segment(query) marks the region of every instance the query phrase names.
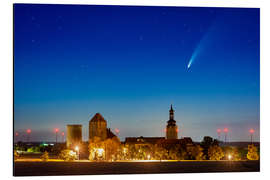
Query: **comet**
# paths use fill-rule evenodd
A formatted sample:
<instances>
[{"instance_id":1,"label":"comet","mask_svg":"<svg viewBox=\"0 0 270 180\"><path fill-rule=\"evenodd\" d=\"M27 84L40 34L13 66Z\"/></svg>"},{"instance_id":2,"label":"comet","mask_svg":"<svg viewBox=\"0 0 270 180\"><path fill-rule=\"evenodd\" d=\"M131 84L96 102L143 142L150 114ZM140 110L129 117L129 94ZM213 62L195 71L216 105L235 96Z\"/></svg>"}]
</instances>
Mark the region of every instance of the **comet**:
<instances>
[{"instance_id":1,"label":"comet","mask_svg":"<svg viewBox=\"0 0 270 180\"><path fill-rule=\"evenodd\" d=\"M190 69L195 60L199 54L201 54L206 47L207 46L209 46L209 44L212 38L211 39L211 35L213 32L213 23L211 23L211 24L208 28L206 32L201 38L198 43L193 52L187 66L187 69Z\"/></svg>"},{"instance_id":2,"label":"comet","mask_svg":"<svg viewBox=\"0 0 270 180\"><path fill-rule=\"evenodd\" d=\"M201 46L202 42L205 38L202 38L198 44L191 57L187 66L187 69L190 69L192 64L198 55L200 51L201 53L202 47L201 48L202 44Z\"/></svg>"}]
</instances>

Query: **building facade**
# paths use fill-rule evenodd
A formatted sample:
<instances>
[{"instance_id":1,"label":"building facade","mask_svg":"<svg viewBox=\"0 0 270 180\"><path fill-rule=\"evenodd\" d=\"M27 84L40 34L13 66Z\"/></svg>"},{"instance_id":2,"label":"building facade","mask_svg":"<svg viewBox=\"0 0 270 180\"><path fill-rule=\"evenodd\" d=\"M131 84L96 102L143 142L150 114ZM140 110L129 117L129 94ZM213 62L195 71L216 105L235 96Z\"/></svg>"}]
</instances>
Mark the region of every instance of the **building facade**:
<instances>
[{"instance_id":1,"label":"building facade","mask_svg":"<svg viewBox=\"0 0 270 180\"><path fill-rule=\"evenodd\" d=\"M95 137L99 137L103 142L106 138L107 140L107 123L106 121L100 113L96 113L93 118L89 121L89 140L93 139Z\"/></svg>"}]
</instances>

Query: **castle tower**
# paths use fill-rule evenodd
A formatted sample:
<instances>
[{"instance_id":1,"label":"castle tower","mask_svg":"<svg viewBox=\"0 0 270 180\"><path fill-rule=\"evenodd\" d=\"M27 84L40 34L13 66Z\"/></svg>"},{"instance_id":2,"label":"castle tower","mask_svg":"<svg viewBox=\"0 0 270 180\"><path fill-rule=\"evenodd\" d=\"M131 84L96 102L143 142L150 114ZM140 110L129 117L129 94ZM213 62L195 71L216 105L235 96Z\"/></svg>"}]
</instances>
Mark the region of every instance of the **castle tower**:
<instances>
[{"instance_id":1,"label":"castle tower","mask_svg":"<svg viewBox=\"0 0 270 180\"><path fill-rule=\"evenodd\" d=\"M178 139L178 128L176 124L176 121L174 119L174 111L172 107L172 106L171 104L171 108L169 112L169 120L167 121L166 132L166 139Z\"/></svg>"},{"instance_id":2,"label":"castle tower","mask_svg":"<svg viewBox=\"0 0 270 180\"><path fill-rule=\"evenodd\" d=\"M71 148L72 146L79 145L81 142L82 144L82 125L78 124L74 124L70 125L67 125L67 137L66 144L68 148Z\"/></svg>"},{"instance_id":3,"label":"castle tower","mask_svg":"<svg viewBox=\"0 0 270 180\"><path fill-rule=\"evenodd\" d=\"M106 139L107 137L107 123L105 119L104 119L100 113L96 113L94 117L90 120L89 125L89 140L94 138L95 136L101 138L102 141Z\"/></svg>"}]
</instances>

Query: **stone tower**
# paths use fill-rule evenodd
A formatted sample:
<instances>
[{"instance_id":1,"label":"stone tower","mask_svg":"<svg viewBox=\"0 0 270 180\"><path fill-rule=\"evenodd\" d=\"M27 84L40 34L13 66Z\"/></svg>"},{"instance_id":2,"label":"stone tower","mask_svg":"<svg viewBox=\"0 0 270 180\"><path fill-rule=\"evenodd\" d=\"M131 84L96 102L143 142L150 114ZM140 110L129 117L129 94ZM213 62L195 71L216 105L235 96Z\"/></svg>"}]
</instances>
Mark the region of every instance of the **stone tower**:
<instances>
[{"instance_id":1,"label":"stone tower","mask_svg":"<svg viewBox=\"0 0 270 180\"><path fill-rule=\"evenodd\" d=\"M178 128L176 124L176 121L174 119L174 111L172 107L172 106L171 104L171 108L169 112L169 120L167 121L166 134L166 139L178 139Z\"/></svg>"},{"instance_id":2,"label":"stone tower","mask_svg":"<svg viewBox=\"0 0 270 180\"><path fill-rule=\"evenodd\" d=\"M66 143L67 147L70 148L73 146L81 144L82 140L82 125L76 124L72 124L74 125L67 125L67 134L66 138L67 136Z\"/></svg>"},{"instance_id":3,"label":"stone tower","mask_svg":"<svg viewBox=\"0 0 270 180\"><path fill-rule=\"evenodd\" d=\"M95 136L101 138L102 141L106 139L107 137L107 123L105 119L104 119L100 113L96 113L94 117L90 120L89 125L89 140L93 139Z\"/></svg>"}]
</instances>

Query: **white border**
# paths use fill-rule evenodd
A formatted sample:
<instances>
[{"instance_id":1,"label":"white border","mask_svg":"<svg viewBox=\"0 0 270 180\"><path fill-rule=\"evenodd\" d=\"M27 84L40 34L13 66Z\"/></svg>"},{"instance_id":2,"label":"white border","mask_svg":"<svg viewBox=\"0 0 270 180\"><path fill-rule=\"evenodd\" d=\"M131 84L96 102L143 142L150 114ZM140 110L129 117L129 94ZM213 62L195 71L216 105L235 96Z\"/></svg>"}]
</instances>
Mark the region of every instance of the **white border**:
<instances>
[{"instance_id":1,"label":"white border","mask_svg":"<svg viewBox=\"0 0 270 180\"><path fill-rule=\"evenodd\" d=\"M128 178L131 179L145 178L162 179L166 178L177 179L191 178L192 179L217 179L221 180L226 179L259 179L269 179L269 155L270 143L268 131L270 123L269 108L270 92L269 79L270 75L269 71L270 65L270 58L269 56L270 46L268 45L270 41L269 37L270 29L270 11L269 0L185 0L105 0L28 0L2 0L0 8L0 21L1 25L0 42L1 56L0 63L0 84L1 82L0 104L2 129L1 131L1 153L2 157L0 162L1 166L1 171L0 176L13 179L12 174L12 113L12 103L13 91L12 87L13 67L12 61L13 55L13 51L12 40L13 38L12 3L38 3L61 4L74 4L127 5L177 6L222 7L257 7L261 8L261 129L261 173L221 173L191 174L166 174L144 175L117 175L95 176L64 176L42 177L32 177L31 179L75 179L73 178L87 179L91 178L100 179L110 178L119 180ZM19 179L29 179L28 177L23 177Z\"/></svg>"}]
</instances>

